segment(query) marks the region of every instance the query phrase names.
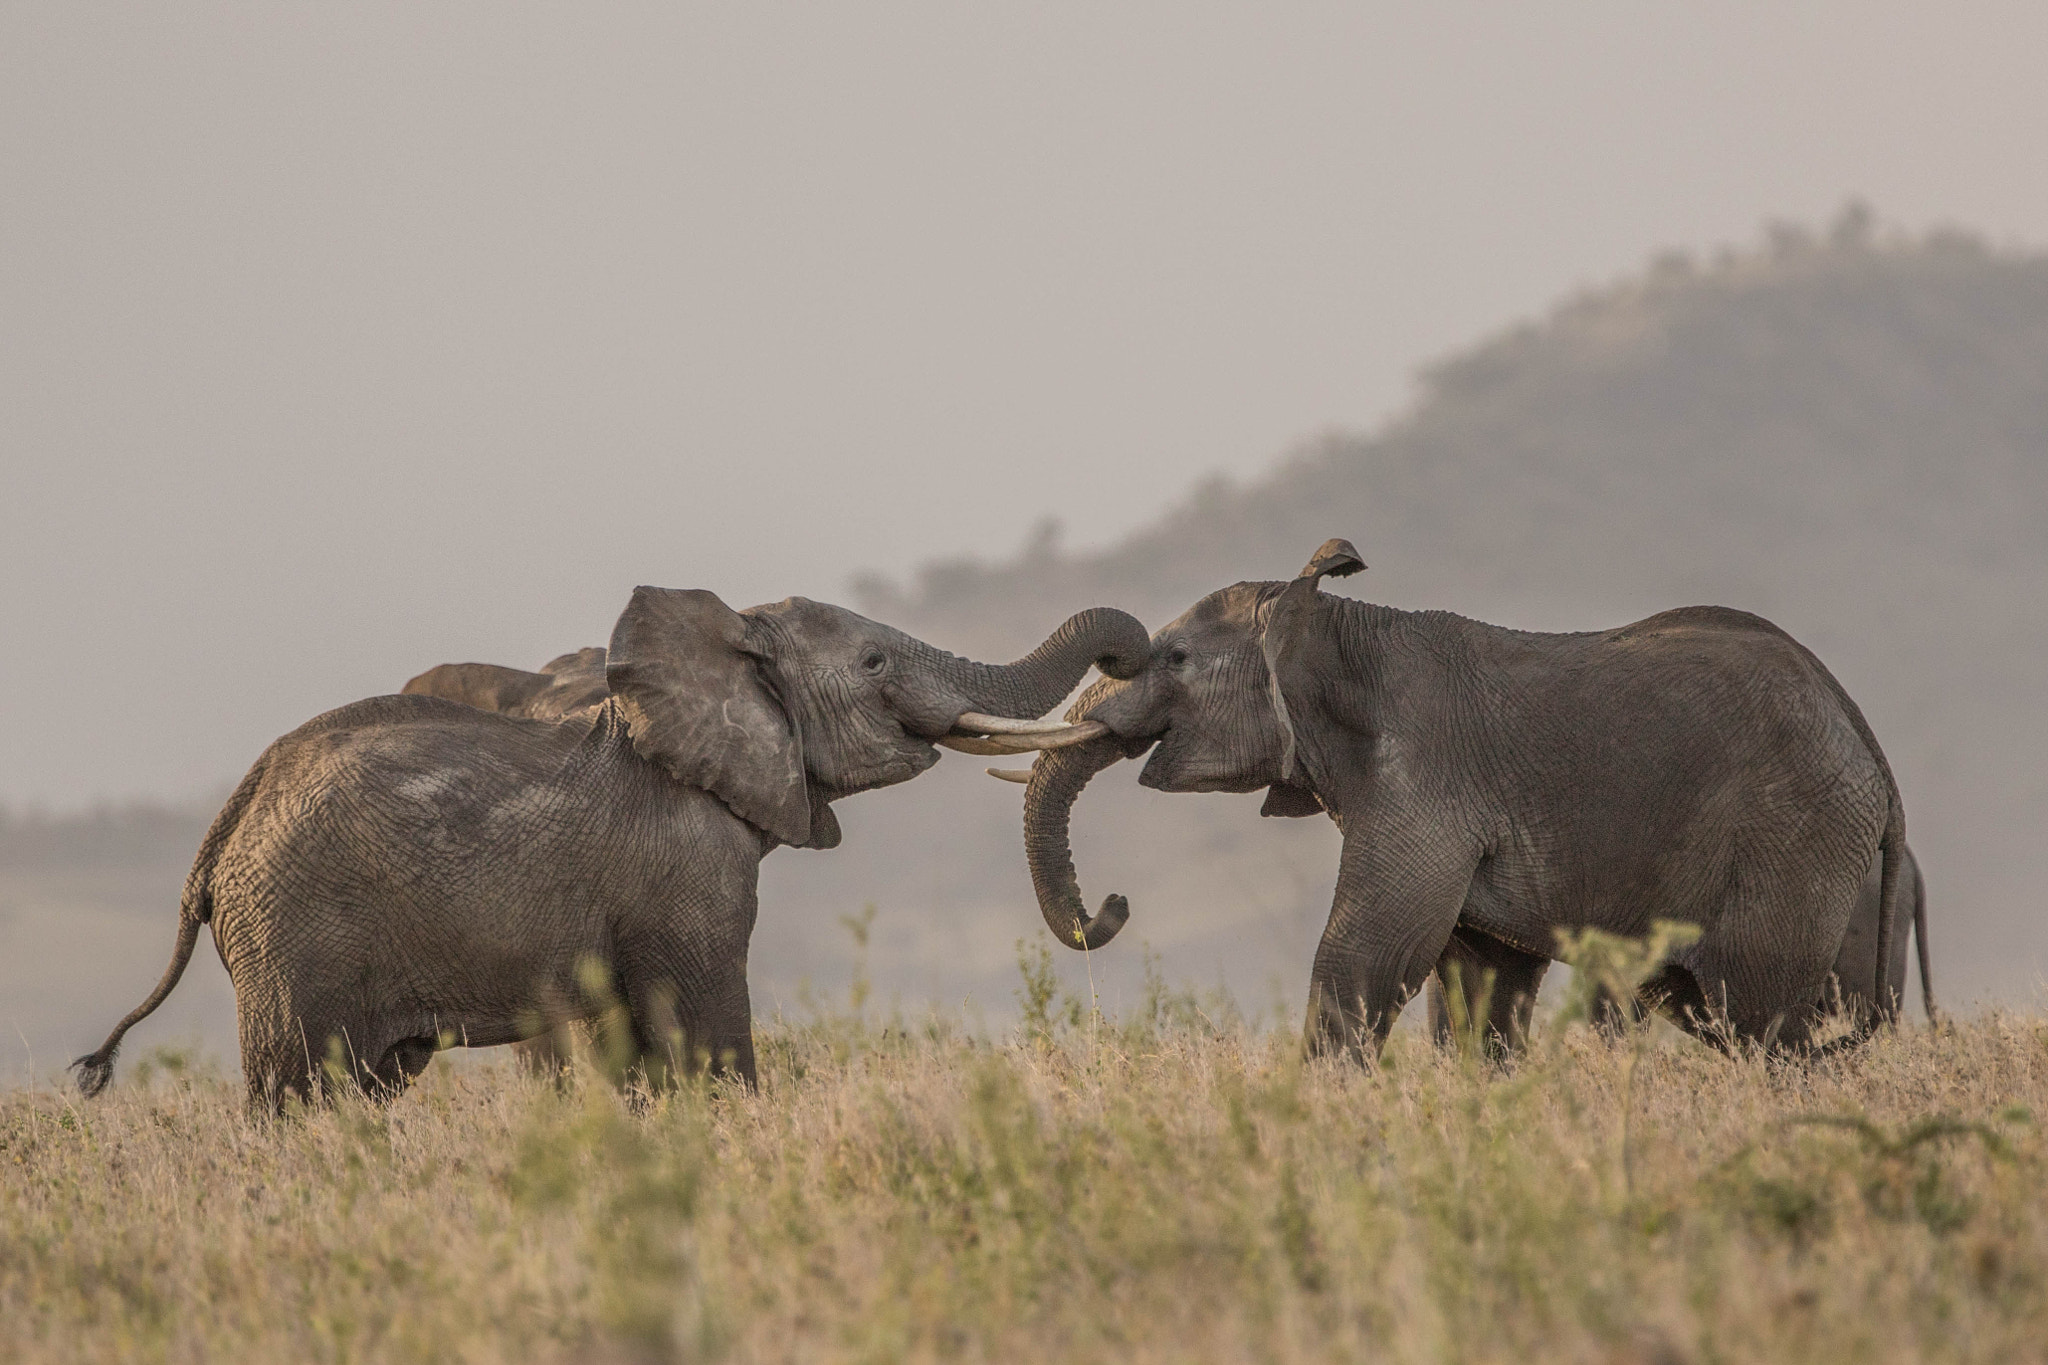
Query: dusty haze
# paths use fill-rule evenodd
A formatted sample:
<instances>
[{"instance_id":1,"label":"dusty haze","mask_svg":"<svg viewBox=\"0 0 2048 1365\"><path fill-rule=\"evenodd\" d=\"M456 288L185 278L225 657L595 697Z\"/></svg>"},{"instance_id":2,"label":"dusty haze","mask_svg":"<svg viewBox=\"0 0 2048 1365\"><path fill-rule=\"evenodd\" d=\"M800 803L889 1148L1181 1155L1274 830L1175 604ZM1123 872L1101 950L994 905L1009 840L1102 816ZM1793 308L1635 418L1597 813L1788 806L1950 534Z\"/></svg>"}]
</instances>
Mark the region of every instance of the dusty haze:
<instances>
[{"instance_id":1,"label":"dusty haze","mask_svg":"<svg viewBox=\"0 0 2048 1365\"><path fill-rule=\"evenodd\" d=\"M2048 97L2038 76L2048 17L2037 5L1927 7L1852 3L1650 14L1638 5L1377 7L1037 6L1018 16L889 3L832 8L181 5L170 11L15 3L0 16L0 446L9 481L0 526L0 800L73 806L106 796L182 797L232 780L277 732L449 656L535 661L600 634L636 581L708 586L739 602L841 594L850 573L1014 546L1047 511L1092 545L1151 519L1204 471L1254 472L1304 434L1372 424L1402 401L1415 365L1666 247L1745 239L1767 215L1821 220L1853 193L1909 226L1954 220L2008 239L2048 243ZM65 721L20 723L62 698Z\"/></svg>"},{"instance_id":2,"label":"dusty haze","mask_svg":"<svg viewBox=\"0 0 2048 1365\"><path fill-rule=\"evenodd\" d=\"M1878 243L1963 224L2009 263L2048 243L2048 100L2038 76L2048 17L2039 7L1840 4L1653 14L1626 3L1515 10L1035 6L1027 16L920 6L517 12L494 6L180 7L175 13L13 5L0 23L0 804L65 812L136 797L196 810L284 729L446 659L527 664L602 638L635 582L712 587L737 605L792 594L863 602L945 646L994 651L1107 594L1158 622L1190 585L1288 571L1327 534L1355 537L1376 567L1360 591L1400 605L1453 605L1527 627L1611 625L1641 597L1704 597L1784 615L1866 700L1904 780L1965 989L2024 997L2048 959L2034 904L2048 734L2030 721L2044 539L2016 490L2048 467L2039 396L2048 350L1956 303L1956 343L1915 349L1914 385L1949 366L2012 375L2010 411L1958 494L1951 447L1894 450L1914 476L1869 484L1838 461L1825 550L1800 558L1765 440L1710 495L1607 433L1591 443L1640 475L1613 486L1546 455L1505 493L1496 467L1443 467L1367 503L1415 416L1417 369L1677 247L1702 262L1775 219L1826 227L1858 195L1879 208ZM847 850L770 859L755 974L763 1000L846 966L835 914L875 898L883 982L917 996L1002 995L1007 944L1038 929L1013 842L1015 796L952 762L919 785L846 804ZM168 947L185 826L57 862L16 820L0 902L0 1009L49 1060L140 998ZM1326 830L1264 822L1224 802L1104 796L1102 829L1082 832L1083 882L1101 894L1110 833L1217 854L1194 875L1217 903L1172 918L1173 869L1155 866L1144 932L1178 972L1298 992L1334 865ZM165 1022L219 1040L225 985L209 952ZM1339 526L1282 455L1354 452ZM1630 538L1532 556L1529 538L1599 523L1607 496L1628 502ZM1297 509L1238 556L1199 510ZM1825 400L1802 407L1799 449L1851 450ZM1190 533L1216 552L1160 575L1125 569ZM1489 500L1570 512L1457 527L1467 506ZM1062 519L1073 552L1013 558L1045 515ZM1994 525L1978 562L1936 581L1899 568L1966 561L1978 516ZM1852 405L1885 388L1881 366L1847 364ZM1216 472L1239 478L1246 501L1188 499ZM1000 567L934 579L918 566L965 558ZM1999 365L1978 366L1968 340L1996 333ZM1970 434L1964 413L1910 431Z\"/></svg>"}]
</instances>

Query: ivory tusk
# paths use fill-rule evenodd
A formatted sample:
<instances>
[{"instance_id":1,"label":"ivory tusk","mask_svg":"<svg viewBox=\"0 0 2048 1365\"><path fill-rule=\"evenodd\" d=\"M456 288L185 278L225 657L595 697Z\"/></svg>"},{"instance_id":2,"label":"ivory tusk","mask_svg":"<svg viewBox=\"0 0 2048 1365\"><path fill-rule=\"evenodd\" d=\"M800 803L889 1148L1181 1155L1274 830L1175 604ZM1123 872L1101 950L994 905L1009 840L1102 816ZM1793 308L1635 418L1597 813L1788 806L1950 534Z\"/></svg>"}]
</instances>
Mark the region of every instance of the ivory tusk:
<instances>
[{"instance_id":1,"label":"ivory tusk","mask_svg":"<svg viewBox=\"0 0 2048 1365\"><path fill-rule=\"evenodd\" d=\"M988 775L1007 782L1026 784L1031 780L1032 773L1031 769L1010 769L991 767L985 770Z\"/></svg>"},{"instance_id":2,"label":"ivory tusk","mask_svg":"<svg viewBox=\"0 0 2048 1365\"><path fill-rule=\"evenodd\" d=\"M932 741L942 747L965 753L982 756L1009 756L1020 751L1011 743L956 734L949 734Z\"/></svg>"},{"instance_id":3,"label":"ivory tusk","mask_svg":"<svg viewBox=\"0 0 2048 1365\"><path fill-rule=\"evenodd\" d=\"M1062 727L1058 734L1008 735L985 738L955 733L940 737L935 743L957 751L980 755L1012 755L1069 747L1096 739L1110 733L1106 725L1091 721Z\"/></svg>"},{"instance_id":4,"label":"ivory tusk","mask_svg":"<svg viewBox=\"0 0 2048 1365\"><path fill-rule=\"evenodd\" d=\"M1004 718L971 712L963 712L952 727L957 732L981 735L1010 735L1055 734L1071 728L1072 722L1052 719L1033 720Z\"/></svg>"}]
</instances>

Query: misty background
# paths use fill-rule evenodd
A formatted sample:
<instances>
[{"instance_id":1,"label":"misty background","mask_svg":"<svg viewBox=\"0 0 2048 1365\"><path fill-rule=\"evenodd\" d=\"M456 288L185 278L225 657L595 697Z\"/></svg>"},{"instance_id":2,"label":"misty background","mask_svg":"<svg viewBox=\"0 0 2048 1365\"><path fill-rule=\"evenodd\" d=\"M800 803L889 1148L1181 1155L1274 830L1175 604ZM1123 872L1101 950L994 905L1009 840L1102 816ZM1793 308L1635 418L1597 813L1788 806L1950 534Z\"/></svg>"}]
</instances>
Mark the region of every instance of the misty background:
<instances>
[{"instance_id":1,"label":"misty background","mask_svg":"<svg viewBox=\"0 0 2048 1365\"><path fill-rule=\"evenodd\" d=\"M1930 888L1938 986L1949 1001L2035 1002L2048 960L2048 723L2035 703L2048 650L2048 95L2038 77L2048 18L2036 5L1733 5L1669 14L1617 2L1514 11L1473 3L1406 9L1043 5L1015 15L916 4L814 9L183 6L174 12L21 4L0 12L0 1024L42 1071L85 1049L149 989L170 950L178 885L214 804L272 737L449 659L525 665L604 638L634 583L710 587L736 606L796 594L841 601L963 653L1010 658L1075 608L1109 601L1158 624L1235 578L1288 576L1330 534L1354 539L1373 568L1345 591L1537 629L1601 628L1690 601L1760 610L1814 646L1861 702L1898 771ZM843 849L770 856L752 962L758 1014L845 982L854 954L838 916L876 905L871 967L885 994L1009 1012L1015 941L1043 936L1020 857L1017 790L955 754L918 782L842 803ZM1257 820L1257 799L1141 793L1133 765L1098 779L1076 817L1083 889L1132 895L1131 928L1067 979L1126 999L1148 943L1171 978L1227 983L1246 1004L1296 1012L1336 866L1326 822ZM197 1041L232 1060L232 994L209 947L137 1042Z\"/></svg>"}]
</instances>

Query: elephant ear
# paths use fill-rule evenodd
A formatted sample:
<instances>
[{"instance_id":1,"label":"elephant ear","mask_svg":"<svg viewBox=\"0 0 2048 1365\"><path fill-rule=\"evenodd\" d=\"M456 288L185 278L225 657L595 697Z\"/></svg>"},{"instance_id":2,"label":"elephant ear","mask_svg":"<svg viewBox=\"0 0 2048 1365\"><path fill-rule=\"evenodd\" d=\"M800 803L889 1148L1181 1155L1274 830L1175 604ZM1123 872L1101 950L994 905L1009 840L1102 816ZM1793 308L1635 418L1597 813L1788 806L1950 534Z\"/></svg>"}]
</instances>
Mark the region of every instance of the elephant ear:
<instances>
[{"instance_id":1,"label":"elephant ear","mask_svg":"<svg viewBox=\"0 0 2048 1365\"><path fill-rule=\"evenodd\" d=\"M1300 776L1295 735L1280 682L1280 665L1287 645L1310 617L1323 577L1347 577L1368 567L1348 540L1333 538L1323 543L1296 577L1279 594L1269 608L1261 643L1267 667L1270 699L1283 736L1281 764L1282 781L1293 785ZM1292 813L1276 807L1275 814Z\"/></svg>"},{"instance_id":2,"label":"elephant ear","mask_svg":"<svg viewBox=\"0 0 2048 1365\"><path fill-rule=\"evenodd\" d=\"M812 808L797 731L749 648L746 620L709 591L637 587L611 638L605 672L610 692L616 697L636 752L685 783L710 790L738 815L787 844L802 847L812 842Z\"/></svg>"}]
</instances>

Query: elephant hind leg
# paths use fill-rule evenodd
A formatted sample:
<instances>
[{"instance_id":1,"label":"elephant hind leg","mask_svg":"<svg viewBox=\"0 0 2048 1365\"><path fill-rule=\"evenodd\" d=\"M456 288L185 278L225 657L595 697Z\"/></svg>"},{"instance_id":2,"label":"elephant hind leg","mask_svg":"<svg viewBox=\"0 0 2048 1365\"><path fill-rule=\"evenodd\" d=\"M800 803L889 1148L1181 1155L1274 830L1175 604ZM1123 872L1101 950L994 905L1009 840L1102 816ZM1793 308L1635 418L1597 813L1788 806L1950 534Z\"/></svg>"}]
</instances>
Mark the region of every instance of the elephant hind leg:
<instances>
[{"instance_id":1,"label":"elephant hind leg","mask_svg":"<svg viewBox=\"0 0 2048 1365\"><path fill-rule=\"evenodd\" d=\"M353 1086L370 1099L391 1098L402 1092L430 1061L438 1045L432 1036L412 1036L386 1042L389 1035L362 1021L300 1016L289 1028L267 1029L253 1039L245 1035L242 1052L245 1083L252 1103L277 1113L290 1098L310 1105L331 1099L336 1086Z\"/></svg>"},{"instance_id":2,"label":"elephant hind leg","mask_svg":"<svg viewBox=\"0 0 2048 1365\"><path fill-rule=\"evenodd\" d=\"M1724 1052L1732 1050L1734 1035L1724 1007L1710 999L1691 970L1677 963L1667 963L1638 988L1638 1000L1696 1038Z\"/></svg>"},{"instance_id":3,"label":"elephant hind leg","mask_svg":"<svg viewBox=\"0 0 2048 1365\"><path fill-rule=\"evenodd\" d=\"M1460 1016L1469 1028L1483 1017L1485 1054L1497 1061L1526 1043L1536 996L1549 965L1549 959L1517 949L1491 936L1462 925L1455 929L1438 961L1427 1002L1432 1035L1439 1044L1456 1044ZM1455 1010L1448 993L1456 989L1463 1010Z\"/></svg>"},{"instance_id":4,"label":"elephant hind leg","mask_svg":"<svg viewBox=\"0 0 2048 1365\"><path fill-rule=\"evenodd\" d=\"M438 1047L437 1039L432 1037L407 1037L392 1043L384 1049L376 1064L370 1068L368 1076L361 1078L365 1093L382 1098L396 1098L426 1069Z\"/></svg>"},{"instance_id":5,"label":"elephant hind leg","mask_svg":"<svg viewBox=\"0 0 2048 1365\"><path fill-rule=\"evenodd\" d=\"M274 1114L281 1112L289 1099L311 1104L316 1095L315 1070L306 1057L285 1048L253 1050L245 1046L242 1051L242 1065L248 1101L253 1109Z\"/></svg>"},{"instance_id":6,"label":"elephant hind leg","mask_svg":"<svg viewBox=\"0 0 2048 1365\"><path fill-rule=\"evenodd\" d=\"M324 1037L316 1047L282 1001L274 993L237 981L238 1029L242 1070L250 1107L273 1114L281 1111L289 1098L308 1104L314 1100L325 1050Z\"/></svg>"}]
</instances>

